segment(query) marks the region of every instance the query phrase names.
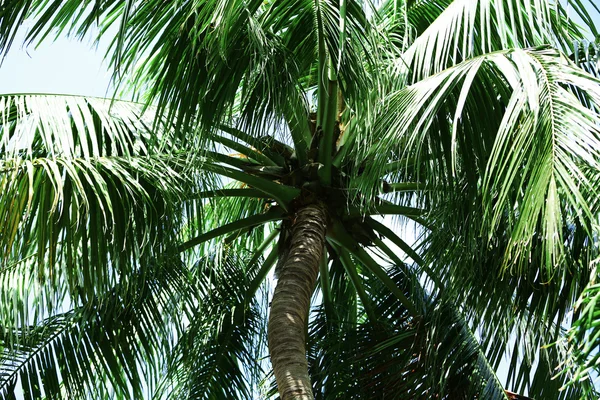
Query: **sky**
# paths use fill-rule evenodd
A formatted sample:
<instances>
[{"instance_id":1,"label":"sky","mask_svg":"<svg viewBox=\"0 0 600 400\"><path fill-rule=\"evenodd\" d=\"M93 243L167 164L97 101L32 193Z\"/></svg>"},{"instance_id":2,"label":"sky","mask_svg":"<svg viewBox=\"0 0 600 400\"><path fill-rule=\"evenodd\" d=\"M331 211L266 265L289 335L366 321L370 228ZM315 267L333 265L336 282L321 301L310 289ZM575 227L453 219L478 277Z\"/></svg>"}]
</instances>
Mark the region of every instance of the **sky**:
<instances>
[{"instance_id":1,"label":"sky","mask_svg":"<svg viewBox=\"0 0 600 400\"><path fill-rule=\"evenodd\" d=\"M22 46L26 32L23 29L15 40L12 48L0 66L0 94L33 93L72 94L99 97L110 97L112 92L107 91L110 83L110 75L107 64L103 62L103 56L108 46L109 42L105 40L94 46L93 35L88 36L81 42L74 38L61 37L53 43L45 42L36 49L34 45Z\"/></svg>"}]
</instances>

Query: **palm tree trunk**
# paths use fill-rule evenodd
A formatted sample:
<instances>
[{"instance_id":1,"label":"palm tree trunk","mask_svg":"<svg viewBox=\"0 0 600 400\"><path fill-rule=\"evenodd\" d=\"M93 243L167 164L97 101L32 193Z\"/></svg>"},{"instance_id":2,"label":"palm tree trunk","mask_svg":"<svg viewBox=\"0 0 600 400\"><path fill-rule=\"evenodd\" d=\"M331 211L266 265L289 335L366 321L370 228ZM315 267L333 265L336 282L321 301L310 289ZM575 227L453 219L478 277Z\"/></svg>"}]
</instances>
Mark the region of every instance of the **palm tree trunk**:
<instances>
[{"instance_id":1,"label":"palm tree trunk","mask_svg":"<svg viewBox=\"0 0 600 400\"><path fill-rule=\"evenodd\" d=\"M296 399L309 400L314 398L309 375L306 354L305 335L311 297L315 286L324 245L327 222L327 216L324 205L312 204L298 210L293 222L289 253L281 271L272 301L268 325L268 346L281 400Z\"/></svg>"}]
</instances>

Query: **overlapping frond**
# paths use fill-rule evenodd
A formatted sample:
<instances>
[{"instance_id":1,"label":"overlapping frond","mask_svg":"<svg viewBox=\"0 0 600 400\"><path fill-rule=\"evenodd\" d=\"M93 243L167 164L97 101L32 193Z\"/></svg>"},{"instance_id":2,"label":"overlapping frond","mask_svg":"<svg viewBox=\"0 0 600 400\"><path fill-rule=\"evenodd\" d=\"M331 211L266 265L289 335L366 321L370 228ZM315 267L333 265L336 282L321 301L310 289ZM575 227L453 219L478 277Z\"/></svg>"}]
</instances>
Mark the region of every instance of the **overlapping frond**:
<instances>
[{"instance_id":1,"label":"overlapping frond","mask_svg":"<svg viewBox=\"0 0 600 400\"><path fill-rule=\"evenodd\" d=\"M0 218L1 280L6 283L1 290L3 322L8 326L35 324L36 319L43 319L64 301L70 302L87 301L108 290L124 278L144 267L145 261L174 250L174 231L180 218L175 211L176 201L188 192L198 191L202 181L200 174L189 172L185 153L179 154L170 141L150 133L153 118L142 113L140 105L68 96L5 96L0 99L0 113L2 138L0 144ZM19 301L11 301L17 292Z\"/></svg>"},{"instance_id":2,"label":"overlapping frond","mask_svg":"<svg viewBox=\"0 0 600 400\"><path fill-rule=\"evenodd\" d=\"M556 344L562 346L567 346L569 352L564 362L560 375L566 375L570 380L568 385L588 380L590 376L597 377L599 360L598 348L600 345L600 335L599 331L600 311L597 306L600 295L600 288L597 283L593 280L581 295L576 305L576 310L574 316L576 319L573 323L566 338ZM592 383L597 383L593 379Z\"/></svg>"},{"instance_id":3,"label":"overlapping frond","mask_svg":"<svg viewBox=\"0 0 600 400\"><path fill-rule=\"evenodd\" d=\"M151 99L158 99L159 113L167 113L169 121L175 118L177 127L185 126L189 128L198 116L205 128L214 128L214 121L223 121L230 115L239 90L245 93L241 102L247 111L246 116L262 126L266 126L265 118L273 118L269 113L273 107L281 106L282 102L294 87L291 77L295 68L287 59L278 38L258 21L265 9L260 1L235 3L219 1L202 2L189 0L185 2L139 1L102 1L88 7L85 2L73 1L36 2L15 1L2 7L9 12L2 14L3 37L12 37L23 16L35 16L35 22L27 37L29 41L39 40L55 29L81 35L86 34L95 24L100 24L101 36L111 25L118 25L119 29L111 51L117 81L131 75L139 62L141 67L137 76L137 95L148 92ZM7 38L2 44L5 51L11 43Z\"/></svg>"},{"instance_id":4,"label":"overlapping frond","mask_svg":"<svg viewBox=\"0 0 600 400\"><path fill-rule=\"evenodd\" d=\"M573 46L572 53L570 57L575 63L578 66L589 74L597 78L600 78L600 47L598 43L591 42L587 40L583 40L579 41L574 41ZM588 107L594 107L594 105L589 103L585 97L586 96L578 96L581 102Z\"/></svg>"},{"instance_id":5,"label":"overlapping frond","mask_svg":"<svg viewBox=\"0 0 600 400\"><path fill-rule=\"evenodd\" d=\"M264 335L266 328L267 296L259 288L265 289L265 271L273 266L275 259L271 257L265 259L261 256L255 257L248 251L237 253L231 250L220 254L214 253L203 259L199 260L194 268L199 299L198 312L190 317L190 323L173 352L169 357L169 370L153 398L184 399L192 398L205 399L219 398L252 399L258 392L260 383L264 375L264 366L261 360L266 355L266 343Z\"/></svg>"},{"instance_id":6,"label":"overlapping frond","mask_svg":"<svg viewBox=\"0 0 600 400\"><path fill-rule=\"evenodd\" d=\"M339 261L334 261L330 268L332 287L336 289L342 284L351 291L332 291L334 313L328 310L325 300L322 306L314 310L315 315L310 325L311 356L316 398L344 398L349 392L356 398L375 399L389 396L393 398L471 398L478 396L485 398L507 398L504 390L487 361L486 356L467 324L450 304L441 299L429 298L425 291L419 289L418 279L407 266L386 269L395 283L414 299L419 301L422 314L415 318L410 316L400 302L372 275L358 263L352 262L361 280L355 281L345 274ZM355 294L351 287L359 284L371 294L367 299L368 304L361 304L365 299Z\"/></svg>"},{"instance_id":7,"label":"overlapping frond","mask_svg":"<svg viewBox=\"0 0 600 400\"><path fill-rule=\"evenodd\" d=\"M117 72L116 79L133 84L136 97L157 102L159 114L166 113L168 120L175 120L175 127L190 126L198 121L208 130L214 130L219 122L235 120L255 136L263 135L266 130L281 130L283 116L290 127L298 153L306 152L310 135L307 122L308 111L306 92L319 86L318 77L325 79L330 71L339 82L346 104L362 103L377 84L375 67L386 60L385 46L380 45L387 38L373 26L368 17L375 10L357 1L342 2L295 0L241 2L205 1L188 0L183 2L143 1L103 1L87 7L77 1L57 2L36 2L16 1L9 6L29 16L35 15L34 26L29 33L28 40L41 39L54 29L84 35L96 22L101 25L100 35L104 35L111 25L118 24L119 29L109 55ZM22 21L6 14L5 30L8 34ZM322 66L324 58L331 61Z\"/></svg>"},{"instance_id":8,"label":"overlapping frond","mask_svg":"<svg viewBox=\"0 0 600 400\"><path fill-rule=\"evenodd\" d=\"M9 399L20 393L26 399L53 398L89 399L109 395L117 398L144 397L160 379L165 366L164 353L168 353L174 345L186 314L185 310L193 306L187 272L177 260L157 260L141 274L137 274L76 308L53 315L35 325L11 326L3 324L0 331L0 398Z\"/></svg>"},{"instance_id":9,"label":"overlapping frond","mask_svg":"<svg viewBox=\"0 0 600 400\"><path fill-rule=\"evenodd\" d=\"M498 234L491 243L484 237L471 234L481 228L481 221L474 217L473 213L480 209L481 199L476 197L467 202L461 192L447 209L438 209L439 214L451 211L457 223L451 223L449 218L440 217L439 223L447 223L447 229L437 230L428 235L426 253L432 272L439 275L439 280L445 284L445 296L460 306L467 320L475 326L490 365L495 369L505 364L508 371L506 386L520 393L529 392L532 397L555 398L559 394L558 390L565 380L550 380L556 373L556 367L569 355L565 346L544 347L564 337L563 324L569 324L568 313L589 278L590 257L596 247L586 239L587 235L580 225L569 232L570 238L566 248L567 257L557 271L550 282L543 280L541 257L537 251L533 252L527 271L522 273L501 273L507 244L510 239L508 234ZM560 396L565 399L576 395L563 392ZM534 248L543 244L536 242Z\"/></svg>"},{"instance_id":10,"label":"overlapping frond","mask_svg":"<svg viewBox=\"0 0 600 400\"><path fill-rule=\"evenodd\" d=\"M588 228L593 217L592 204L597 189L586 171L597 169L599 140L596 114L580 102L571 88L576 87L578 96L585 96L589 103L598 104L598 81L571 65L553 50L542 49L533 51L513 50L475 58L402 90L390 98L384 113L375 132L379 140L371 151L378 153L387 149L391 160L394 153L417 156L436 160L433 173L422 173L449 183L460 177L468 182L469 195L475 195L478 189L484 193L481 211L490 228L486 234L491 240L501 220L509 215L512 247L507 251L506 265L518 265L526 260L531 242L539 232L544 238L544 261L549 271L561 256L562 241L549 238L565 238L562 225L571 218L580 219L579 223ZM371 163L375 177L385 175L385 165ZM488 95L485 102L479 101L487 89L499 93L495 99ZM575 212L563 216L565 207ZM483 122L478 115L488 115Z\"/></svg>"},{"instance_id":11,"label":"overlapping frond","mask_svg":"<svg viewBox=\"0 0 600 400\"><path fill-rule=\"evenodd\" d=\"M390 175L385 165L375 166L375 176L387 176L391 180L427 177L429 191L420 192L432 211L427 253L433 266L457 303L463 305L468 316L496 328L483 334L484 342L496 347L489 359L496 368L511 336L526 347L514 349L508 384L546 397L561 385L544 383L565 354L565 348L539 354L540 375L528 376L536 349L558 340L561 326L551 324L563 320L590 277L591 260L596 257L597 247L594 243L598 190L594 171L598 171L598 82L552 49L506 51L472 59L404 89L391 99L381 124L390 130L381 134L376 152L391 149L388 160L403 163L404 169Z\"/></svg>"},{"instance_id":12,"label":"overlapping frond","mask_svg":"<svg viewBox=\"0 0 600 400\"><path fill-rule=\"evenodd\" d=\"M509 1L483 0L474 1L464 0L443 3L430 1L418 2L408 9L407 19L411 24L422 24L426 19L432 22L420 33L418 25L415 28L419 34L411 45L396 61L396 71L407 75L409 84L419 80L438 73L465 60L496 51L514 48L527 48L547 44L565 50L570 48L573 40L583 37L582 31L568 16L564 7L561 3L543 0ZM589 27L595 28L585 8L576 8L575 11L590 23Z\"/></svg>"}]
</instances>

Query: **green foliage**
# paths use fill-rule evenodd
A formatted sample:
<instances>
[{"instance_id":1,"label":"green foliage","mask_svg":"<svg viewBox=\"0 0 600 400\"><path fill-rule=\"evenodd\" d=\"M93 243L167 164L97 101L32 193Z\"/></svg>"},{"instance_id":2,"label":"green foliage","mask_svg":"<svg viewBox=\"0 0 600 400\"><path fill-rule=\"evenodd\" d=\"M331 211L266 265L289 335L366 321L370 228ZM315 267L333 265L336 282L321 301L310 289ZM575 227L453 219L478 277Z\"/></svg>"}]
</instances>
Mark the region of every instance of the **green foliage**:
<instances>
[{"instance_id":1,"label":"green foliage","mask_svg":"<svg viewBox=\"0 0 600 400\"><path fill-rule=\"evenodd\" d=\"M108 395L118 398L141 397L160 379L164 365L164 354L170 352L174 345L174 339L181 326L185 310L191 308L189 288L186 271L179 264L166 260L157 260L142 273L129 276L127 282L120 283L101 295L68 311L57 313L33 325L11 326L3 322L0 340L1 377L0 398L14 398L13 390L19 381L25 399L52 398L98 398Z\"/></svg>"},{"instance_id":2,"label":"green foliage","mask_svg":"<svg viewBox=\"0 0 600 400\"><path fill-rule=\"evenodd\" d=\"M592 398L598 394L588 379L598 372L597 283L600 147L600 93L597 45L584 41L599 35L592 15L599 7L581 0L564 3L540 0L424 0L389 1L376 8L368 2L311 0L58 1L10 0L0 5L0 50L7 52L26 16L33 22L26 41L37 42L55 34L85 35L98 25L101 37L119 27L108 55L120 89L143 103L64 96L16 95L0 97L0 396L12 399L19 390L28 398L250 398L275 396L264 343L271 268L287 256L295 210L315 201L328 205L327 247L309 321L308 356L316 398L507 398L505 388L540 399ZM415 243L374 216L387 215L404 230L417 225ZM495 376L505 357L508 371L506 382ZM567 5L583 22L580 27L567 13Z\"/></svg>"},{"instance_id":3,"label":"green foliage","mask_svg":"<svg viewBox=\"0 0 600 400\"><path fill-rule=\"evenodd\" d=\"M197 314L191 316L192 320L173 351L169 356L169 366L167 375L163 379L163 386L155 394L155 398L181 399L196 398L200 399L225 398L253 398L252 389L256 390L264 374L260 360L266 346L263 334L266 328L266 296L260 301L254 298L253 285L258 273L257 263L252 263L248 252L240 254L228 252L224 254L211 254L205 259L201 259L192 269L197 281L199 301Z\"/></svg>"}]
</instances>

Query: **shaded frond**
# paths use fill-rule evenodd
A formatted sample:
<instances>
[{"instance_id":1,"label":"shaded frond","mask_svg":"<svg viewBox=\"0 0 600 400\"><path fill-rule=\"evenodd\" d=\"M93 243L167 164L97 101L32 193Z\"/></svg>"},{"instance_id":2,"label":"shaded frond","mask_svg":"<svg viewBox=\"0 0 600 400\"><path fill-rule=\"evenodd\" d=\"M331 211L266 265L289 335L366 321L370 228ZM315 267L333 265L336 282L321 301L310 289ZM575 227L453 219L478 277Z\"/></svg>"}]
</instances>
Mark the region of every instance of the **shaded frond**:
<instances>
[{"instance_id":1,"label":"shaded frond","mask_svg":"<svg viewBox=\"0 0 600 400\"><path fill-rule=\"evenodd\" d=\"M381 283L358 263L356 267L360 271L361 283L371 295L372 308L369 314L377 316L375 320L365 318L365 309L358 304L356 295L340 297L351 301L343 306L335 300L335 315L328 314L326 306L313 310L315 317L311 320L309 337L312 344L309 351L314 380L314 386L317 398L345 398L349 392L356 398L373 399L386 397L397 398L473 398L478 395L484 398L507 398L503 389L489 365L482 350L466 324L452 308L450 304L428 298L424 291L417 295L418 282L407 267L386 269L398 286L412 294L413 299L420 296L423 314L417 318L410 317L396 298L387 291ZM338 289L339 278L345 275L335 260L330 269L333 288ZM336 297L343 293L333 290ZM347 288L349 284L347 276L344 280Z\"/></svg>"},{"instance_id":2,"label":"shaded frond","mask_svg":"<svg viewBox=\"0 0 600 400\"><path fill-rule=\"evenodd\" d=\"M33 326L10 327L4 325L0 331L0 398L11 398L15 393L22 393L25 399L52 398L67 398L80 399L97 398L111 393L118 398L141 397L157 383L165 366L163 353L167 353L173 347L187 307L192 306L186 271L176 262L163 260L157 261L142 274L138 274L88 302L69 311L57 314Z\"/></svg>"},{"instance_id":3,"label":"shaded frond","mask_svg":"<svg viewBox=\"0 0 600 400\"><path fill-rule=\"evenodd\" d=\"M590 380L590 376L596 377L598 373L598 360L600 356L597 351L600 345L600 310L597 304L600 297L600 286L596 283L590 283L581 296L576 305L576 318L571 327L565 341L556 345L568 346L569 351L568 356L565 360L561 374L566 376L569 385ZM596 383L594 379L592 383Z\"/></svg>"},{"instance_id":4,"label":"shaded frond","mask_svg":"<svg viewBox=\"0 0 600 400\"><path fill-rule=\"evenodd\" d=\"M169 371L154 398L183 399L193 398L204 399L220 398L241 399L253 399L264 374L264 366L261 360L267 354L265 341L267 296L257 289L264 286L265 273L261 267L263 257L252 260L248 251L239 254L229 251L223 254L213 254L199 261L195 268L200 301L195 315L191 316L190 323L174 351L169 357ZM264 262L267 270L272 267L275 259L269 256Z\"/></svg>"}]
</instances>

